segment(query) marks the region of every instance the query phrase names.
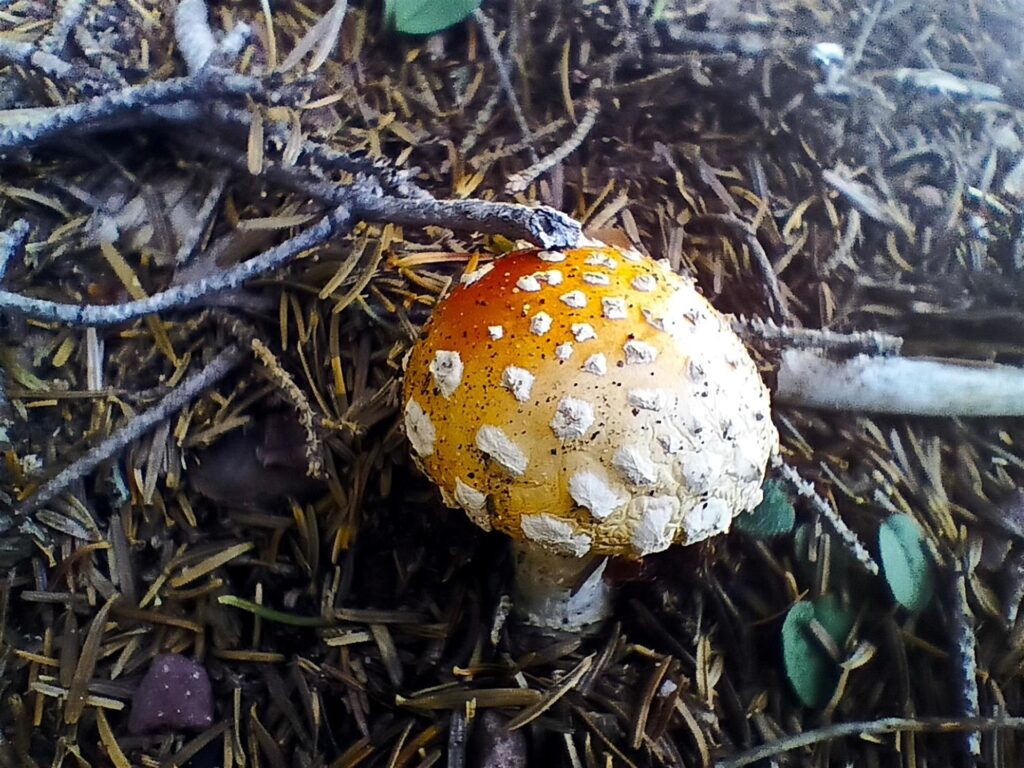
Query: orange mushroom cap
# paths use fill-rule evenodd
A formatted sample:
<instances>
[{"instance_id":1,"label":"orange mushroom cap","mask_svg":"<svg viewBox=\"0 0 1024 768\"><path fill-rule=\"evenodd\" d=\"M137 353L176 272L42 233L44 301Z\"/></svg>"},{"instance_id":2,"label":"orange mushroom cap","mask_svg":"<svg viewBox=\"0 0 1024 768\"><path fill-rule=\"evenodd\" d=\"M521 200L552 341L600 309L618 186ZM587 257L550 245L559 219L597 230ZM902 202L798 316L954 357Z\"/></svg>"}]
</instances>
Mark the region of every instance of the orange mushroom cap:
<instances>
[{"instance_id":1,"label":"orange mushroom cap","mask_svg":"<svg viewBox=\"0 0 1024 768\"><path fill-rule=\"evenodd\" d=\"M745 347L722 316L699 294L693 281L636 251L601 245L560 252L533 250L512 253L463 276L459 285L439 304L407 359L403 395L404 424L416 462L438 486L447 505L464 509L475 522L564 555L625 554L641 556L664 549L674 542L692 543L729 529L732 517L759 504L766 463L779 442L770 414L769 395Z\"/></svg>"}]
</instances>

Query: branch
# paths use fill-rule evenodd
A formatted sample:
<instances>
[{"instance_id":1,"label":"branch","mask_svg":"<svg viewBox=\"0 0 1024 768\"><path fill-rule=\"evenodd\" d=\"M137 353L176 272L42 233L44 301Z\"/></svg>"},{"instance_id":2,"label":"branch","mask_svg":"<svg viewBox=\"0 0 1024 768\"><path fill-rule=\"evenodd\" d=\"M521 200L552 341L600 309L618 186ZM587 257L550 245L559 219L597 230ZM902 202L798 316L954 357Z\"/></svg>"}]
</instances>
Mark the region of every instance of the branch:
<instances>
[{"instance_id":1,"label":"branch","mask_svg":"<svg viewBox=\"0 0 1024 768\"><path fill-rule=\"evenodd\" d=\"M50 30L42 41L41 46L47 52L60 52L65 46L69 35L79 23L89 5L85 0L66 0L61 5L59 15L52 25Z\"/></svg>"},{"instance_id":2,"label":"branch","mask_svg":"<svg viewBox=\"0 0 1024 768\"><path fill-rule=\"evenodd\" d=\"M782 738L716 762L716 768L741 768L798 749L839 738L852 736L879 735L902 732L929 733L948 733L977 731L1024 730L1024 717L985 717L954 719L934 717L913 719L907 718L891 717L870 721L840 723Z\"/></svg>"},{"instance_id":3,"label":"branch","mask_svg":"<svg viewBox=\"0 0 1024 768\"><path fill-rule=\"evenodd\" d=\"M497 70L501 87L509 100L512 110L523 141L528 151L531 164L536 165L541 161L532 144L532 134L515 91L506 61L502 57L492 21L481 9L477 8L474 12L474 18L480 27L485 44Z\"/></svg>"},{"instance_id":4,"label":"branch","mask_svg":"<svg viewBox=\"0 0 1024 768\"><path fill-rule=\"evenodd\" d=\"M529 240L543 248L556 249L576 246L581 236L581 228L578 222L560 211L544 206L532 207L516 204L475 200L417 200L365 195L352 199L352 208L354 216L372 221L421 226L440 226L458 230L502 235Z\"/></svg>"},{"instance_id":5,"label":"branch","mask_svg":"<svg viewBox=\"0 0 1024 768\"><path fill-rule=\"evenodd\" d=\"M39 109L0 111L0 152L24 148L30 145L52 139L74 129L86 127L95 130L103 129L107 123L152 106L194 99L206 100L212 97L254 95L262 92L262 84L258 79L235 74L222 70L212 70L193 76L165 80L126 88L85 101L65 106Z\"/></svg>"},{"instance_id":6,"label":"branch","mask_svg":"<svg viewBox=\"0 0 1024 768\"><path fill-rule=\"evenodd\" d=\"M787 348L782 354L775 401L800 407L910 415L943 416L1024 416L1024 369L1005 365L880 356L861 354L849 360L831 360L814 351Z\"/></svg>"},{"instance_id":7,"label":"branch","mask_svg":"<svg viewBox=\"0 0 1024 768\"><path fill-rule=\"evenodd\" d=\"M190 305L207 296L237 288L250 279L265 274L286 264L303 252L323 243L340 230L347 230L351 221L350 213L343 207L339 207L310 228L255 257L218 273L181 286L176 286L146 298L117 305L82 305L62 303L27 297L17 293L0 290L0 309L12 310L36 319L76 326L95 326L116 324L169 309L179 309Z\"/></svg>"},{"instance_id":8,"label":"branch","mask_svg":"<svg viewBox=\"0 0 1024 768\"><path fill-rule=\"evenodd\" d=\"M5 230L0 232L0 283L4 279L10 260L14 255L26 242L31 228L25 219L18 219Z\"/></svg>"},{"instance_id":9,"label":"branch","mask_svg":"<svg viewBox=\"0 0 1024 768\"><path fill-rule=\"evenodd\" d=\"M877 576L880 572L880 568L860 539L846 524L835 509L818 494L813 484L803 478L795 468L783 462L778 470L800 495L806 497L851 554L871 575Z\"/></svg>"},{"instance_id":10,"label":"branch","mask_svg":"<svg viewBox=\"0 0 1024 768\"><path fill-rule=\"evenodd\" d=\"M208 22L208 9L205 0L179 0L174 11L174 31L180 54L185 61L189 74L195 74L202 70L217 49L217 43Z\"/></svg>"},{"instance_id":11,"label":"branch","mask_svg":"<svg viewBox=\"0 0 1024 768\"><path fill-rule=\"evenodd\" d=\"M564 160L580 147L595 124L600 108L600 103L595 99L588 104L587 111L579 124L567 140L551 153L521 172L517 173L510 177L505 186L505 192L511 196L525 191L534 180Z\"/></svg>"},{"instance_id":12,"label":"branch","mask_svg":"<svg viewBox=\"0 0 1024 768\"><path fill-rule=\"evenodd\" d=\"M756 317L748 318L738 316L730 319L733 332L745 339L755 339L788 349L811 349L843 354L867 353L877 355L899 354L903 341L901 337L874 331L863 331L844 333L823 329L811 329L777 324L771 319L765 320Z\"/></svg>"},{"instance_id":13,"label":"branch","mask_svg":"<svg viewBox=\"0 0 1024 768\"><path fill-rule=\"evenodd\" d=\"M576 246L581 235L581 225L566 214L545 206L531 207L517 204L475 200L439 200L432 198L402 198L385 195L372 180L348 185L339 185L317 179L297 168L287 168L265 160L262 175L271 181L330 205L347 205L356 219L414 226L438 226L457 230L496 234L529 240L543 248L562 248ZM242 170L247 161L244 153L209 142L194 148Z\"/></svg>"},{"instance_id":14,"label":"branch","mask_svg":"<svg viewBox=\"0 0 1024 768\"><path fill-rule=\"evenodd\" d=\"M29 43L7 40L0 38L0 61L11 63L33 68L48 76L61 80L71 74L74 68L58 56Z\"/></svg>"},{"instance_id":15,"label":"branch","mask_svg":"<svg viewBox=\"0 0 1024 768\"><path fill-rule=\"evenodd\" d=\"M93 471L99 464L113 456L154 427L183 408L204 391L222 378L246 358L245 353L237 347L231 346L224 350L202 370L186 379L153 408L136 416L115 433L88 451L48 481L34 494L15 508L15 515L25 515L31 513L63 491L69 484Z\"/></svg>"}]
</instances>

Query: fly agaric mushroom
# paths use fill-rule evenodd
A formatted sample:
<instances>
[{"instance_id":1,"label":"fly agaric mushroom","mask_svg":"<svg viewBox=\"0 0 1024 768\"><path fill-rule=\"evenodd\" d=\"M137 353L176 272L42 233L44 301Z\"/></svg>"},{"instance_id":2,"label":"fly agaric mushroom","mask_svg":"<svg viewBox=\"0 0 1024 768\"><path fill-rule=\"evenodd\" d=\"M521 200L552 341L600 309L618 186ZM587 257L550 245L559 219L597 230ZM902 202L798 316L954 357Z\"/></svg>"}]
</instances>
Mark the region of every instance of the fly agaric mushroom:
<instances>
[{"instance_id":1,"label":"fly agaric mushroom","mask_svg":"<svg viewBox=\"0 0 1024 768\"><path fill-rule=\"evenodd\" d=\"M751 357L724 317L699 294L693 281L636 251L597 244L561 252L531 250L512 253L463 276L459 285L439 304L407 358L403 396L404 424L416 464L436 483L447 506L462 508L478 526L508 533L516 544L516 609L528 624L576 631L607 616L610 594L602 576L607 556L643 557L676 543L691 544L728 530L733 517L758 505L767 461L777 449L778 435L770 417L769 396Z\"/></svg>"}]
</instances>

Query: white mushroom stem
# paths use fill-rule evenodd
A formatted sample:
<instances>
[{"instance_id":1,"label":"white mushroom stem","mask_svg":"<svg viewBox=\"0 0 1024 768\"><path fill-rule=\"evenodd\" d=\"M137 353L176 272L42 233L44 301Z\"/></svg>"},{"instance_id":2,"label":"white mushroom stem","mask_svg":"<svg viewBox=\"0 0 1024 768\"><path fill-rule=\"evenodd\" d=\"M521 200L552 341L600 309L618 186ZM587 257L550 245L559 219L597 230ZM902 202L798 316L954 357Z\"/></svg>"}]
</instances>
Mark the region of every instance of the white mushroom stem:
<instances>
[{"instance_id":1,"label":"white mushroom stem","mask_svg":"<svg viewBox=\"0 0 1024 768\"><path fill-rule=\"evenodd\" d=\"M553 554L535 545L531 546L516 542L513 546L516 566L515 594L513 599L515 611L523 622L533 626L578 633L610 616L612 590L605 582L603 576L607 561L604 557L597 564L594 557L576 557Z\"/></svg>"},{"instance_id":2,"label":"white mushroom stem","mask_svg":"<svg viewBox=\"0 0 1024 768\"><path fill-rule=\"evenodd\" d=\"M775 402L820 409L932 416L1024 416L1024 369L1006 365L948 361L894 356L874 356L862 354L847 360L829 360L813 350L789 349L782 352Z\"/></svg>"}]
</instances>

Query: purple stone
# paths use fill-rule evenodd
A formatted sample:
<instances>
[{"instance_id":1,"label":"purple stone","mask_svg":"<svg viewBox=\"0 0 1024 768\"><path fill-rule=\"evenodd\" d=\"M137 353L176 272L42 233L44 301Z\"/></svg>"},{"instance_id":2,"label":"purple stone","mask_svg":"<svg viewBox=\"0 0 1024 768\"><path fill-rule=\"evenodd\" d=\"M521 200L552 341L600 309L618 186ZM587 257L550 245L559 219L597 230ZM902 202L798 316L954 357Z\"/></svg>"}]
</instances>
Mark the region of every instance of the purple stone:
<instances>
[{"instance_id":1,"label":"purple stone","mask_svg":"<svg viewBox=\"0 0 1024 768\"><path fill-rule=\"evenodd\" d=\"M204 667L195 661L178 654L164 654L156 656L132 697L128 729L133 736L158 731L203 730L213 723L213 700L210 680Z\"/></svg>"}]
</instances>

